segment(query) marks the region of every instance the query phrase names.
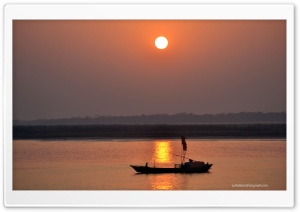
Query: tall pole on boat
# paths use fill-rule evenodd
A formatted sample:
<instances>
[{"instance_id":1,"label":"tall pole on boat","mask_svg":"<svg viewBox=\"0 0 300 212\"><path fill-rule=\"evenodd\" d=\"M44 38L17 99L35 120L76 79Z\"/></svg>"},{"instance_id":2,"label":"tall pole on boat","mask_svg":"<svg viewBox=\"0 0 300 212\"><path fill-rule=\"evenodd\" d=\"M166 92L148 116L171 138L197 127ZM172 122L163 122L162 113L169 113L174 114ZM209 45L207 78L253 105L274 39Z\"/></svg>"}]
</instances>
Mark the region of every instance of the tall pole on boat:
<instances>
[{"instance_id":1,"label":"tall pole on boat","mask_svg":"<svg viewBox=\"0 0 300 212\"><path fill-rule=\"evenodd\" d=\"M186 138L185 137L181 135L182 145L183 146L182 155L181 163L183 164L185 161L185 156L187 149L187 144L185 140Z\"/></svg>"}]
</instances>

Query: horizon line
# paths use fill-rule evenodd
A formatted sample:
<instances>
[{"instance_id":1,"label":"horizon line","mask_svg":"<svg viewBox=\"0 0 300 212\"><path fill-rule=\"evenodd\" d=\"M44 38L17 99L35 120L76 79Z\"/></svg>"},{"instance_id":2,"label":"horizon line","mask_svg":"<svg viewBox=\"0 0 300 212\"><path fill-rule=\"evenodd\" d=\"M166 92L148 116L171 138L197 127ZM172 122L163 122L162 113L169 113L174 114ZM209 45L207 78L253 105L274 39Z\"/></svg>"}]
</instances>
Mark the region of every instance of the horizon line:
<instances>
[{"instance_id":1,"label":"horizon line","mask_svg":"<svg viewBox=\"0 0 300 212\"><path fill-rule=\"evenodd\" d=\"M213 115L228 115L232 114L251 113L267 114L272 113L286 113L286 111L274 112L264 112L260 111L252 112L248 112L242 111L244 112L232 112L214 113L207 113L199 114L187 112L182 112L170 114L164 113L145 114L135 115L103 115L85 116L75 116L71 117L55 118L46 118L28 119L30 120L22 119L13 119L13 121L29 121L48 120L58 120L63 119L86 118L99 118L103 117L107 118L118 117L118 118L123 117L136 117L161 115L169 116L182 115L192 115L196 116Z\"/></svg>"}]
</instances>

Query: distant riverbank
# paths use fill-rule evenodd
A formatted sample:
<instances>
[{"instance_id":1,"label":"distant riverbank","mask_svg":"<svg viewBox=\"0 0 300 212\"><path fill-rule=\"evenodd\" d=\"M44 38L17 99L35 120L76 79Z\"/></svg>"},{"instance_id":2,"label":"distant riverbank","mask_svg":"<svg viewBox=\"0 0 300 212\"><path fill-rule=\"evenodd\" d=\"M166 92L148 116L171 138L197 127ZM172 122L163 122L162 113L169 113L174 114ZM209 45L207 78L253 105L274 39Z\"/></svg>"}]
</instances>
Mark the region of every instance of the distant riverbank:
<instances>
[{"instance_id":1,"label":"distant riverbank","mask_svg":"<svg viewBox=\"0 0 300 212\"><path fill-rule=\"evenodd\" d=\"M286 138L286 124L268 123L264 124L226 124L204 125L89 125L67 126L60 125L56 126L13 126L13 139L57 139L80 138L100 138L98 139L116 138L120 139L125 138L134 138L165 139L178 138L179 135L184 135L189 138Z\"/></svg>"}]
</instances>

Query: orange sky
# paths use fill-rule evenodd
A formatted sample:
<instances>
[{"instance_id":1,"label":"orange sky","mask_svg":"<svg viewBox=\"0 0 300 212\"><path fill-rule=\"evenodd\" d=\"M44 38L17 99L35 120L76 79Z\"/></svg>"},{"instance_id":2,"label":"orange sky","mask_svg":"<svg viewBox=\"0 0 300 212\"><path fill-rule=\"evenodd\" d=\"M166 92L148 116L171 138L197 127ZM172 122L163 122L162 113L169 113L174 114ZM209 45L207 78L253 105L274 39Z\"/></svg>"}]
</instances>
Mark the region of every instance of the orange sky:
<instances>
[{"instance_id":1,"label":"orange sky","mask_svg":"<svg viewBox=\"0 0 300 212\"><path fill-rule=\"evenodd\" d=\"M286 21L136 21L20 21L13 23L13 90L14 119L60 118L64 117L106 115L138 115L143 114L192 112L196 114L251 111L273 112L274 111L286 111ZM154 45L155 38L162 35L168 39L169 45L165 50L158 50Z\"/></svg>"}]
</instances>

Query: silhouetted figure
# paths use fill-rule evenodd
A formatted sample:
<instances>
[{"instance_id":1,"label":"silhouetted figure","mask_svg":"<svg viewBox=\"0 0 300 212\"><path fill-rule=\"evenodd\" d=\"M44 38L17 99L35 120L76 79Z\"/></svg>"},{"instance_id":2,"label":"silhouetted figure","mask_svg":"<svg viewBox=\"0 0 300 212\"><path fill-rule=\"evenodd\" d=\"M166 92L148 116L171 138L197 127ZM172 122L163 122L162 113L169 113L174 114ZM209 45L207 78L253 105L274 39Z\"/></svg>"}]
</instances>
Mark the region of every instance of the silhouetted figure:
<instances>
[{"instance_id":1,"label":"silhouetted figure","mask_svg":"<svg viewBox=\"0 0 300 212\"><path fill-rule=\"evenodd\" d=\"M145 167L148 167L148 163L147 161Z\"/></svg>"}]
</instances>

